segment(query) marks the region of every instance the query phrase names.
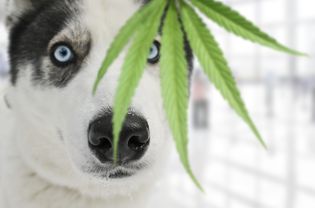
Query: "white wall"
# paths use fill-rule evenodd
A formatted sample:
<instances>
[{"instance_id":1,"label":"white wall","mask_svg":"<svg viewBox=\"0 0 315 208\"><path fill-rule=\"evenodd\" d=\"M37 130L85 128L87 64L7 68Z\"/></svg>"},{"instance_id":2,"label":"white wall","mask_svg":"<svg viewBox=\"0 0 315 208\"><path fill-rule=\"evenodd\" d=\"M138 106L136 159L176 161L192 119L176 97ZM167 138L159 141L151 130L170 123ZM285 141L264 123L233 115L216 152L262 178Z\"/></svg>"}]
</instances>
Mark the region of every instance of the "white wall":
<instances>
[{"instance_id":1,"label":"white wall","mask_svg":"<svg viewBox=\"0 0 315 208\"><path fill-rule=\"evenodd\" d=\"M4 7L6 0L0 0L0 21L2 21L4 17L5 11L5 7Z\"/></svg>"},{"instance_id":2,"label":"white wall","mask_svg":"<svg viewBox=\"0 0 315 208\"><path fill-rule=\"evenodd\" d=\"M0 0L0 55L2 60L4 58L7 62L7 33L6 28L4 24L5 16L5 4L6 0ZM0 74L1 75L3 75L3 71L5 71L9 68L8 67L0 66L0 70L2 70ZM2 81L3 76L2 78L0 75L0 81ZM1 85L0 88L1 90ZM2 63L3 65L3 62Z\"/></svg>"},{"instance_id":3,"label":"white wall","mask_svg":"<svg viewBox=\"0 0 315 208\"><path fill-rule=\"evenodd\" d=\"M6 45L4 45L5 43L7 38L5 29L4 25L5 13L6 13L5 8L5 4L6 0L0 0L0 50Z\"/></svg>"}]
</instances>

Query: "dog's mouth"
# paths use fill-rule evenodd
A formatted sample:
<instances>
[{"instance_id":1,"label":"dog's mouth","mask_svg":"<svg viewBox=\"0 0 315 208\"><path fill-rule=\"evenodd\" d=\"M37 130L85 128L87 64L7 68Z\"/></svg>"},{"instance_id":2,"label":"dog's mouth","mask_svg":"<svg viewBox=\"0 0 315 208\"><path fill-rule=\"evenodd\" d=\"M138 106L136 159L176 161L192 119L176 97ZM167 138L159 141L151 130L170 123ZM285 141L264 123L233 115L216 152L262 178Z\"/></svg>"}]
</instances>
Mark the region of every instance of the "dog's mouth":
<instances>
[{"instance_id":1,"label":"dog's mouth","mask_svg":"<svg viewBox=\"0 0 315 208\"><path fill-rule=\"evenodd\" d=\"M113 179L118 179L130 177L133 175L134 175L134 173L127 171L123 170L119 170L112 173L109 173L108 178Z\"/></svg>"},{"instance_id":2,"label":"dog's mouth","mask_svg":"<svg viewBox=\"0 0 315 208\"><path fill-rule=\"evenodd\" d=\"M146 167L146 165L142 164L133 165L127 164L124 165L114 166L115 165L105 166L96 165L92 168L88 168L86 172L93 175L98 178L103 179L121 179L130 177L135 175L140 171Z\"/></svg>"}]
</instances>

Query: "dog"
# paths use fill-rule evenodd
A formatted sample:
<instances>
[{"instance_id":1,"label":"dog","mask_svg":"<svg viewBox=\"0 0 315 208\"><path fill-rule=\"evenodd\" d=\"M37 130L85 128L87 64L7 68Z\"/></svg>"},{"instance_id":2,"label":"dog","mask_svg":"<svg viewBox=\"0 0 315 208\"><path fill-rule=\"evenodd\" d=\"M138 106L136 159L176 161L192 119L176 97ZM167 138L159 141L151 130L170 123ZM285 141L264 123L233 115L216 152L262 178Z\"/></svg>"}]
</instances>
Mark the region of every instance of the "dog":
<instances>
[{"instance_id":1,"label":"dog","mask_svg":"<svg viewBox=\"0 0 315 208\"><path fill-rule=\"evenodd\" d=\"M134 96L120 135L117 165L113 163L112 107L124 54L113 64L101 82L95 95L91 94L93 85L107 50L120 28L132 14L147 3L147 1L133 0L7 0L6 21L9 33L10 82L4 93L1 117L1 140L2 146L1 155L1 193L3 200L1 208L93 208L146 207L154 186L167 162L172 142L172 138L165 114L160 89L159 64L160 39L158 34L148 55L148 64ZM187 70L192 71L192 56L187 41L185 41L187 59L190 64Z\"/></svg>"}]
</instances>

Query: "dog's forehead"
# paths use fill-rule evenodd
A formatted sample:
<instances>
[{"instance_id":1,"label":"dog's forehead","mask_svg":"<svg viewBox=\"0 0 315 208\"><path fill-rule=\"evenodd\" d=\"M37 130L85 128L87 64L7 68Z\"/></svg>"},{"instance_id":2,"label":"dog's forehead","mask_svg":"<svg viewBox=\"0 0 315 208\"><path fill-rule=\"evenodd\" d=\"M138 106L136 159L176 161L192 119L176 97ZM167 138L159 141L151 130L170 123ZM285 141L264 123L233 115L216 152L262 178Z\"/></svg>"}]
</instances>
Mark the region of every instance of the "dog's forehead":
<instances>
[{"instance_id":1,"label":"dog's forehead","mask_svg":"<svg viewBox=\"0 0 315 208\"><path fill-rule=\"evenodd\" d=\"M134 0L82 0L81 3L81 7L82 17L85 24L88 29L92 33L97 33L100 37L104 38L104 36L113 35L110 33L116 33L119 29L126 21L141 5L144 1Z\"/></svg>"}]
</instances>

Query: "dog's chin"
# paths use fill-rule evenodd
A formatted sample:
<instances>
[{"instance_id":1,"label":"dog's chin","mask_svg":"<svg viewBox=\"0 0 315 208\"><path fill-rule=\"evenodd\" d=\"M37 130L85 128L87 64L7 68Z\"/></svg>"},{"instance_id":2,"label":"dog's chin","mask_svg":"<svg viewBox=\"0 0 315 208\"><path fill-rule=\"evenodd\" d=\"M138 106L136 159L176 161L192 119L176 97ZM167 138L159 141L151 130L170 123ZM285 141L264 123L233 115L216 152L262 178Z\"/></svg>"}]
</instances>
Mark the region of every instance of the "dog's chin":
<instances>
[{"instance_id":1,"label":"dog's chin","mask_svg":"<svg viewBox=\"0 0 315 208\"><path fill-rule=\"evenodd\" d=\"M139 193L139 190L150 189L152 183L151 166L147 166L139 168L130 167L122 166L96 166L90 164L89 168L86 167L84 171L81 169L82 185L78 186L78 188L83 195L89 196L95 198L104 198L109 199L115 197L123 197L133 195Z\"/></svg>"}]
</instances>

